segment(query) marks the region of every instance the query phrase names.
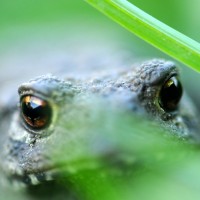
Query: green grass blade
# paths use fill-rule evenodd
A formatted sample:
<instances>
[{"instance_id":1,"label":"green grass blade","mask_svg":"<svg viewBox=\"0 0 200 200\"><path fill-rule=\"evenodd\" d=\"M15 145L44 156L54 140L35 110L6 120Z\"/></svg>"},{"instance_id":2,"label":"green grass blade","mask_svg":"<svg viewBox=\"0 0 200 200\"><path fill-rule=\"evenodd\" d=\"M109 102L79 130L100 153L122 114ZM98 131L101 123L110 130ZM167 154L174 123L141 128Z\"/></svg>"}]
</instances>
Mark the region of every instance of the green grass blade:
<instances>
[{"instance_id":1,"label":"green grass blade","mask_svg":"<svg viewBox=\"0 0 200 200\"><path fill-rule=\"evenodd\" d=\"M179 32L175 30L154 18L141 10L132 4L125 0L84 0L120 24L124 27L138 36L164 52L174 58L187 65L196 71L200 72L200 65L199 67L200 59L200 44Z\"/></svg>"}]
</instances>

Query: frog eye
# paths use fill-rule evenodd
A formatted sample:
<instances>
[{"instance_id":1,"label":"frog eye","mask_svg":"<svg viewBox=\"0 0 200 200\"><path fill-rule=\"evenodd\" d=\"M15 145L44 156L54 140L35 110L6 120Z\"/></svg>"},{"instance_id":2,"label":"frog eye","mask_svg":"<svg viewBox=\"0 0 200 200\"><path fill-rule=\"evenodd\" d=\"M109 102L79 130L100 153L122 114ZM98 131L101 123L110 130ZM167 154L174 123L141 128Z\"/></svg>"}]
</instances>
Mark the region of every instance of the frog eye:
<instances>
[{"instance_id":1,"label":"frog eye","mask_svg":"<svg viewBox=\"0 0 200 200\"><path fill-rule=\"evenodd\" d=\"M160 100L159 102L161 107L166 111L174 111L177 107L182 95L182 86L179 80L176 76L172 76L174 77L169 78L163 85L160 92Z\"/></svg>"},{"instance_id":2,"label":"frog eye","mask_svg":"<svg viewBox=\"0 0 200 200\"><path fill-rule=\"evenodd\" d=\"M32 128L37 129L42 129L46 127L50 124L52 112L51 108L48 102L35 96L28 95L21 98L20 106L21 108L21 113L24 120L27 125Z\"/></svg>"}]
</instances>

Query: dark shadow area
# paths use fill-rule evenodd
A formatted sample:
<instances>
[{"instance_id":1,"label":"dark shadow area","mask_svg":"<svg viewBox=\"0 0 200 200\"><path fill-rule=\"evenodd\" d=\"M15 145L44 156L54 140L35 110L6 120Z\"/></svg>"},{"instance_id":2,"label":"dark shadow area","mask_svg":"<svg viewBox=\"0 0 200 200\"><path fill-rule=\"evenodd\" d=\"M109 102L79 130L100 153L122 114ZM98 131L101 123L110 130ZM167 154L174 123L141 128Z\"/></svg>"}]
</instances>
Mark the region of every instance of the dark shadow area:
<instances>
[{"instance_id":1,"label":"dark shadow area","mask_svg":"<svg viewBox=\"0 0 200 200\"><path fill-rule=\"evenodd\" d=\"M54 181L50 181L40 185L30 186L27 188L27 198L32 200L34 199L38 199L47 200L45 199L52 200L58 199L61 200L77 200L79 199L77 195L72 190L70 186L69 187L67 186L65 187L58 183Z\"/></svg>"}]
</instances>

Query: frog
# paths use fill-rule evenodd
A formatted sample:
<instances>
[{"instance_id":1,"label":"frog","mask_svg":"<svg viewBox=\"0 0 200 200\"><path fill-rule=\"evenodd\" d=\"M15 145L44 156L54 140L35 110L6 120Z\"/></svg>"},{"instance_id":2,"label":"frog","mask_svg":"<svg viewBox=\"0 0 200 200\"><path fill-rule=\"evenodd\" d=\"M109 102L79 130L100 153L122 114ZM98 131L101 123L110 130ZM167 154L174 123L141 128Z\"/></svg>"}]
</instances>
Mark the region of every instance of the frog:
<instances>
[{"instance_id":1,"label":"frog","mask_svg":"<svg viewBox=\"0 0 200 200\"><path fill-rule=\"evenodd\" d=\"M83 112L81 119L83 123L92 110L85 114L83 109L85 105L90 106L92 101L97 99L105 103L104 109L114 106L126 112L133 113L133 115L144 116L155 122L164 129L168 130L167 134L172 135L181 140L197 142L200 138L199 131L199 125L197 109L192 101L183 90L183 87L180 80L180 72L175 62L162 59L151 59L129 67L90 73L74 75L64 74L64 78L49 74L39 76L21 84L18 88L18 95L0 105L1 133L2 152L1 159L1 165L6 176L11 182L16 181L22 183L27 186L43 184L56 179L59 173L59 167L55 166L49 155L49 145L56 149L59 145L56 138L61 137L60 142L68 140L73 144L77 137L70 132L70 127L69 122L71 118L70 115L77 116L73 120L77 118L77 122L73 121L74 125L79 122L79 115ZM113 151L113 147L108 145L103 145L107 138L103 138L101 145L102 151L104 155L109 155ZM84 135L80 137L90 139L90 138ZM101 139L101 131L97 133ZM93 68L94 62L88 67Z\"/></svg>"}]
</instances>

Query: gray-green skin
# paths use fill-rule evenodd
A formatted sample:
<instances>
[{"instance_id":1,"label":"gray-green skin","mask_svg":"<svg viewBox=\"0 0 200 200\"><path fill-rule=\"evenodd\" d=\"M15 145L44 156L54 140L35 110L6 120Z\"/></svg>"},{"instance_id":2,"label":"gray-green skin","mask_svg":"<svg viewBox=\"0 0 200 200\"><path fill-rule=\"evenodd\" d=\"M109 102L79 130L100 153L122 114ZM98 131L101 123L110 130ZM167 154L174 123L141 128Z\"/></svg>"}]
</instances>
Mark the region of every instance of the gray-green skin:
<instances>
[{"instance_id":1,"label":"gray-green skin","mask_svg":"<svg viewBox=\"0 0 200 200\"><path fill-rule=\"evenodd\" d=\"M117 70L99 73L92 73L87 76L78 76L75 78L68 78L60 79L51 75L45 75L31 80L21 85L18 90L19 94L18 100L12 99L8 102L8 105L1 105L0 113L1 121L1 134L4 136L1 138L3 145L2 168L10 180L19 180L29 185L38 183L54 179L53 174L49 169L54 168L53 164L47 149L48 142L53 140L59 135L63 134L67 137L62 139L67 141L70 133L65 134L69 116L68 112L73 110L70 106L78 102L84 104L91 96L95 96L105 102L108 107L114 104L122 109L126 112L132 112L139 115L152 118L152 120L156 121L171 134L175 135L179 138L188 139L195 141L199 140L198 129L199 131L198 119L195 108L184 92L184 94L176 110L172 112L165 111L160 105L160 91L164 83L172 76L179 76L178 70L173 62L163 60L156 59L145 62L137 67ZM15 102L20 100L23 95L34 95L48 101L52 108L53 113L50 125L44 129L40 130L35 130L26 125L21 115L20 106L17 108ZM65 129L61 126L65 124Z\"/></svg>"}]
</instances>

